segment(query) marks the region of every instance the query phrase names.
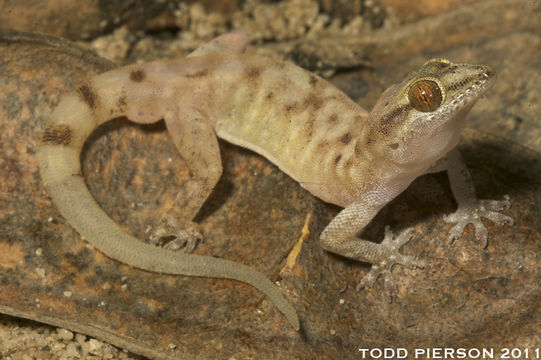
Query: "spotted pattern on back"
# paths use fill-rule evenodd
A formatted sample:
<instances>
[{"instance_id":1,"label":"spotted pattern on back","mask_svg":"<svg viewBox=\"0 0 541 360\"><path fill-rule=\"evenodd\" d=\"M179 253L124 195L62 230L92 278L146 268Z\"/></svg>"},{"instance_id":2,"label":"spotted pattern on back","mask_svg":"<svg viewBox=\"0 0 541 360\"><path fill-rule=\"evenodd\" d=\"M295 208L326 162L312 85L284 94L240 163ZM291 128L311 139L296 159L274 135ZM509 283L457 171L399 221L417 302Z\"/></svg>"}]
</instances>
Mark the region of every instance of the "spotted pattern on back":
<instances>
[{"instance_id":1,"label":"spotted pattern on back","mask_svg":"<svg viewBox=\"0 0 541 360\"><path fill-rule=\"evenodd\" d=\"M135 82L142 82L146 77L146 73L142 70L132 70L130 74L130 80L134 81Z\"/></svg>"}]
</instances>

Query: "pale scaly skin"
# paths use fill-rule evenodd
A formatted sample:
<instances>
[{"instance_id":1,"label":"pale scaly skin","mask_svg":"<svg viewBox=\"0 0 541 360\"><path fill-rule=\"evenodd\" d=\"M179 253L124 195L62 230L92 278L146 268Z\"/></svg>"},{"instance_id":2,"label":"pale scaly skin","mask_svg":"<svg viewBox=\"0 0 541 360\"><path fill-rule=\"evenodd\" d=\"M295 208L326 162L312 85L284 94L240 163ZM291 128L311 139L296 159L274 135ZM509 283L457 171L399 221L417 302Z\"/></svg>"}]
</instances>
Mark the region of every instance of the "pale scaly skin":
<instances>
[{"instance_id":1,"label":"pale scaly skin","mask_svg":"<svg viewBox=\"0 0 541 360\"><path fill-rule=\"evenodd\" d=\"M486 229L478 217L484 216L499 223L513 223L510 218L495 212L508 206L508 201L478 202L473 191L468 175L455 150L444 156L456 145L467 113L492 82L495 73L490 67L451 63L438 59L430 61L385 92L369 114L340 91L319 77L290 63L242 53L247 42L241 34L226 34L193 52L188 58L128 66L95 77L64 98L55 110L45 127L39 152L41 175L46 189L64 217L86 239L109 257L138 268L162 273L235 279L250 284L269 296L296 330L300 328L296 312L279 291L265 276L243 265L226 260L174 252L144 243L123 232L96 204L84 183L80 167L80 153L85 140L101 124L115 117L124 116L137 123L152 123L164 118L172 139L191 170L191 179L181 188L174 204L149 239L156 245L165 237L176 237L166 247L191 252L201 235L197 225L192 220L216 184L222 172L217 136L263 155L317 197L345 208L322 232L321 243L325 249L350 258L374 264L372 269L359 286L370 286L381 273L388 287L392 288L391 267L395 262L411 267L422 266L415 258L402 255L397 250L409 240L412 230L408 229L394 240L389 228L381 245L355 237L381 208L407 187L416 177L430 171L448 170L460 209L446 219L457 223L450 233L453 238L460 236L465 225L471 222L475 224L478 237L486 241Z\"/></svg>"}]
</instances>

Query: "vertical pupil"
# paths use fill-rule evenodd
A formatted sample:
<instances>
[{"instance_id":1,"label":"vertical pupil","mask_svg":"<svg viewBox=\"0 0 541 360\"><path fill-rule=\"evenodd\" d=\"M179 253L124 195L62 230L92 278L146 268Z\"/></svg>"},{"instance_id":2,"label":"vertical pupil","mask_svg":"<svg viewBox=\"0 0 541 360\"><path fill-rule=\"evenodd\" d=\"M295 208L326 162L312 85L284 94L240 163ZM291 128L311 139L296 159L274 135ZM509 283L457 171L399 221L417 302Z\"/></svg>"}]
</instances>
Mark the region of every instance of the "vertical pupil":
<instances>
[{"instance_id":1,"label":"vertical pupil","mask_svg":"<svg viewBox=\"0 0 541 360\"><path fill-rule=\"evenodd\" d=\"M422 100L426 103L428 103L430 99L428 98L432 97L432 95L427 93L427 91L425 90L421 90L421 92Z\"/></svg>"}]
</instances>

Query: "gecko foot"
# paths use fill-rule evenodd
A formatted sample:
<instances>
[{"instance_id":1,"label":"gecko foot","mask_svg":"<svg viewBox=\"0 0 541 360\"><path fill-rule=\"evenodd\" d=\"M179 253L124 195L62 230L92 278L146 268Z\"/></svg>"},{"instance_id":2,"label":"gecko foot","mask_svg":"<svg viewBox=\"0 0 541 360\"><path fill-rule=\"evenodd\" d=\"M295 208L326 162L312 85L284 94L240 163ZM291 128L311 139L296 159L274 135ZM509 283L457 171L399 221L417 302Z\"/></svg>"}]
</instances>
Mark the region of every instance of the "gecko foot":
<instances>
[{"instance_id":1,"label":"gecko foot","mask_svg":"<svg viewBox=\"0 0 541 360\"><path fill-rule=\"evenodd\" d=\"M394 264L400 264L412 269L415 268L423 268L422 264L417 258L399 253L400 248L411 239L411 235L415 229L409 228L405 230L398 236L394 238L389 226L385 226L385 237L381 244L377 246L385 258L377 264L373 264L371 270L360 281L356 289L359 290L366 287L372 287L376 280L381 275L383 276L385 287L391 296L395 294L397 289L392 277L391 271Z\"/></svg>"},{"instance_id":2,"label":"gecko foot","mask_svg":"<svg viewBox=\"0 0 541 360\"><path fill-rule=\"evenodd\" d=\"M198 241L203 239L199 225L193 222L183 223L177 220L172 216L166 215L160 220L160 226L153 231L149 238L150 243L156 246L160 246L167 250L178 251L185 253L191 253L194 251Z\"/></svg>"},{"instance_id":3,"label":"gecko foot","mask_svg":"<svg viewBox=\"0 0 541 360\"><path fill-rule=\"evenodd\" d=\"M476 238L483 242L483 247L486 248L488 243L488 230L480 218L484 217L498 224L505 225L513 225L514 221L511 217L499 213L499 211L510 208L509 196L506 194L503 201L493 200L478 200L465 206L459 206L456 212L443 216L443 220L448 223L452 223L457 224L449 231L449 243L451 243L462 235L465 227L470 223L474 225Z\"/></svg>"}]
</instances>

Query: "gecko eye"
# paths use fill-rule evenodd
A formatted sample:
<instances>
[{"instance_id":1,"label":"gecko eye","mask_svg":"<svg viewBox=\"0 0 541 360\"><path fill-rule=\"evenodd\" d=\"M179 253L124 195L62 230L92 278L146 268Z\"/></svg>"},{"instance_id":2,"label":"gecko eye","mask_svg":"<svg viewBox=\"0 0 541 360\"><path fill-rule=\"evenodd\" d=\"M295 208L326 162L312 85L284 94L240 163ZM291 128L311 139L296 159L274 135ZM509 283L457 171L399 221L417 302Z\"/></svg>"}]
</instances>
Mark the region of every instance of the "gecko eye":
<instances>
[{"instance_id":1,"label":"gecko eye","mask_svg":"<svg viewBox=\"0 0 541 360\"><path fill-rule=\"evenodd\" d=\"M408 98L411 106L415 109L422 112L431 112L437 109L441 105L443 98L441 90L439 86L435 81L429 80L421 80L414 83L410 88L408 92Z\"/></svg>"}]
</instances>

